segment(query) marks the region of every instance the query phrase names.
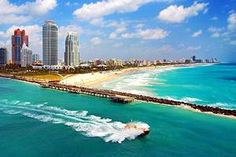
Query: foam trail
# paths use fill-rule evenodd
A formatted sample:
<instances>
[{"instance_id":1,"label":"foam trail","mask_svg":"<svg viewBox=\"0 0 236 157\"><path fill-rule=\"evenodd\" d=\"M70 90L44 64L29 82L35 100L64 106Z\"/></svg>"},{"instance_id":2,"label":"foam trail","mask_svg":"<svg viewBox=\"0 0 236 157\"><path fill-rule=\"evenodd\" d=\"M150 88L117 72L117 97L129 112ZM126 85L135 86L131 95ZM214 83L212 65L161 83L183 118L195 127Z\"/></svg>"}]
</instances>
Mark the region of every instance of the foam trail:
<instances>
[{"instance_id":1,"label":"foam trail","mask_svg":"<svg viewBox=\"0 0 236 157\"><path fill-rule=\"evenodd\" d=\"M126 124L121 122L115 122L110 119L88 114L88 111L74 111L52 106L48 106L47 103L37 104L31 104L30 102L10 101L5 99L0 101L0 111L1 111L7 114L17 114L44 122L49 122L55 124L62 124L68 126L72 128L76 131L81 132L86 136L91 137L98 137L102 138L105 142L115 142L122 143L125 139L132 140L138 136L143 133L140 129L130 128L129 129L125 128ZM146 124L141 122L134 122L138 127L147 128L148 130L149 126Z\"/></svg>"}]
</instances>

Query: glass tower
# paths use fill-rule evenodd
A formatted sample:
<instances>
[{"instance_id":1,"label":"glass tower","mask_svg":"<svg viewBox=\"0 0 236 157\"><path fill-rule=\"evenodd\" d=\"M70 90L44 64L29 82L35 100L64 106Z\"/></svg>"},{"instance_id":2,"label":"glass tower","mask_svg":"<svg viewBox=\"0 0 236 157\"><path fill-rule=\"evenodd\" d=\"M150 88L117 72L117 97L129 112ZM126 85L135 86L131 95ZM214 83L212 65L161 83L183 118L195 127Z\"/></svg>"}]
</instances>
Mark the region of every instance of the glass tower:
<instances>
[{"instance_id":1,"label":"glass tower","mask_svg":"<svg viewBox=\"0 0 236 157\"><path fill-rule=\"evenodd\" d=\"M43 45L43 64L46 65L57 65L58 63L58 27L56 23L54 21L48 20L47 22L46 20L43 26Z\"/></svg>"}]
</instances>

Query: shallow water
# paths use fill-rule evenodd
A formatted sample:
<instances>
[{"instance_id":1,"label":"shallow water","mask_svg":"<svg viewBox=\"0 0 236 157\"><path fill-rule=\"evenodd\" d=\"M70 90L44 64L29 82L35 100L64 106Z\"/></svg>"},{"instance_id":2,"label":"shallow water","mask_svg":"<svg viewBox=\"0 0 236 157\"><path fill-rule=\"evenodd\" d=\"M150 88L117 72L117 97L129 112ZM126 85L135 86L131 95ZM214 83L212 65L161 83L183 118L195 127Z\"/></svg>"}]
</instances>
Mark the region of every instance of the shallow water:
<instances>
[{"instance_id":1,"label":"shallow water","mask_svg":"<svg viewBox=\"0 0 236 157\"><path fill-rule=\"evenodd\" d=\"M236 75L236 64L215 64L217 65L205 66L189 67L173 68L166 70L159 70L145 71L129 75L124 76L116 80L103 84L101 88L106 88L116 90L148 95L161 97L171 99L178 100L200 104L222 107L223 108L236 109L236 83L235 79Z\"/></svg>"}]
</instances>

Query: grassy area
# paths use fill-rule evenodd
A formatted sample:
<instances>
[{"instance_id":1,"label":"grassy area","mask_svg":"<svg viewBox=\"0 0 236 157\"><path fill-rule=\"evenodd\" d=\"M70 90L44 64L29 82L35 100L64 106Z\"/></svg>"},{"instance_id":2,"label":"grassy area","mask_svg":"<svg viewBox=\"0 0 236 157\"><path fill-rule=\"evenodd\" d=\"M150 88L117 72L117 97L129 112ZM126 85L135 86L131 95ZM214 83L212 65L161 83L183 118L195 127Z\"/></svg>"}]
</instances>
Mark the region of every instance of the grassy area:
<instances>
[{"instance_id":1,"label":"grassy area","mask_svg":"<svg viewBox=\"0 0 236 157\"><path fill-rule=\"evenodd\" d=\"M63 77L57 74L21 74L17 76L19 76L24 77L28 79L40 81L58 81L62 80Z\"/></svg>"}]
</instances>

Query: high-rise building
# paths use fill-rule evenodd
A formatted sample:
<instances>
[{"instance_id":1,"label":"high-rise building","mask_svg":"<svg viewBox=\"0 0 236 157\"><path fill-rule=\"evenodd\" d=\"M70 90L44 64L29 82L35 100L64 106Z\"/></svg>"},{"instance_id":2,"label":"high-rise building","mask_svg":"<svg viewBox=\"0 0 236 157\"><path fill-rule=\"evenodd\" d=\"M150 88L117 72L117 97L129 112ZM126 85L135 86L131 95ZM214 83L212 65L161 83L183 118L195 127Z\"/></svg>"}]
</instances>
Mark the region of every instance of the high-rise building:
<instances>
[{"instance_id":1,"label":"high-rise building","mask_svg":"<svg viewBox=\"0 0 236 157\"><path fill-rule=\"evenodd\" d=\"M56 23L54 21L48 20L47 22L46 20L43 26L43 45L43 64L46 65L57 65L58 63L58 27Z\"/></svg>"},{"instance_id":2,"label":"high-rise building","mask_svg":"<svg viewBox=\"0 0 236 157\"><path fill-rule=\"evenodd\" d=\"M0 48L0 66L3 66L7 64L7 49L5 48Z\"/></svg>"},{"instance_id":3,"label":"high-rise building","mask_svg":"<svg viewBox=\"0 0 236 157\"><path fill-rule=\"evenodd\" d=\"M79 64L79 46L78 37L77 33L73 32L68 32L67 35L65 42L65 50L64 59L65 65L70 66L78 66Z\"/></svg>"},{"instance_id":4,"label":"high-rise building","mask_svg":"<svg viewBox=\"0 0 236 157\"><path fill-rule=\"evenodd\" d=\"M39 54L33 54L32 57L32 63L36 63L39 62Z\"/></svg>"},{"instance_id":5,"label":"high-rise building","mask_svg":"<svg viewBox=\"0 0 236 157\"><path fill-rule=\"evenodd\" d=\"M32 50L27 47L26 44L23 44L21 51L21 65L22 67L26 67L27 65L31 65L32 63Z\"/></svg>"},{"instance_id":6,"label":"high-rise building","mask_svg":"<svg viewBox=\"0 0 236 157\"><path fill-rule=\"evenodd\" d=\"M192 56L192 61L196 62L194 61L196 61L196 56Z\"/></svg>"},{"instance_id":7,"label":"high-rise building","mask_svg":"<svg viewBox=\"0 0 236 157\"><path fill-rule=\"evenodd\" d=\"M25 43L27 47L28 45L28 37L25 32L25 30L16 29L14 32L14 35L12 35L12 62L13 64L17 64L20 65L21 60L20 56L21 58L21 49L24 43Z\"/></svg>"}]
</instances>

